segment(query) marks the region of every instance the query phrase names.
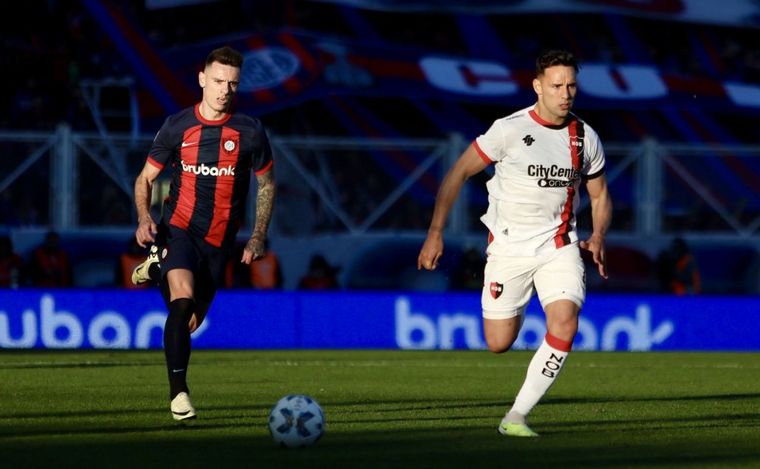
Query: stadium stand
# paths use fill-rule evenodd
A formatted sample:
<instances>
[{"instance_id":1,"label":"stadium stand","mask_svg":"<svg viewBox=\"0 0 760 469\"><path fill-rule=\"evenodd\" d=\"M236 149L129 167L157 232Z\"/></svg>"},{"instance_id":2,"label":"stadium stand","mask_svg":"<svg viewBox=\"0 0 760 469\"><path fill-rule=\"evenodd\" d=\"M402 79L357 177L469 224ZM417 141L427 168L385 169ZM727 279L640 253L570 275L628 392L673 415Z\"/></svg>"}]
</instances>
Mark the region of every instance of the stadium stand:
<instances>
[{"instance_id":1,"label":"stadium stand","mask_svg":"<svg viewBox=\"0 0 760 469\"><path fill-rule=\"evenodd\" d=\"M607 247L608 269L609 278L605 280L600 277L594 264L588 253L584 252L583 256L587 271L587 278L588 288L599 291L622 292L655 292L659 291L656 274L655 265L650 255L632 246L624 245L611 245Z\"/></svg>"},{"instance_id":2,"label":"stadium stand","mask_svg":"<svg viewBox=\"0 0 760 469\"><path fill-rule=\"evenodd\" d=\"M757 23L740 17L733 21L683 20L641 10L511 11L504 5L489 11L462 12L455 2L442 2L442 8L407 10L356 6L362 2L317 1L250 2L213 1L153 10L141 2L44 2L36 0L20 4L20 18L35 18L34 28L24 21L10 22L4 32L4 50L0 63L25 72L13 93L2 93L0 127L5 132L54 132L62 121L74 132L98 132L109 136L138 131L150 139L168 110L192 103L194 83L178 81L197 65L189 58L210 44L228 43L255 51L267 46L296 53L304 64L285 86L273 87L269 95L253 90L241 97L239 105L261 118L274 136L325 136L336 138L450 139L457 132L463 145L486 129L493 120L526 104L526 92L494 97L457 94L430 86L420 68L421 57L452 57L509 64L511 82L522 88L529 84L536 52L548 46L565 46L577 51L589 74L601 67L651 69L666 87L664 95L646 99L603 99L584 89L576 109L610 145L608 171L614 171L615 230L630 234L638 229L636 218L641 209L637 169L627 163L631 149L648 140L671 144L663 161L661 215L652 244L641 251L633 242L614 246L610 268L621 280L603 284L589 283L594 289L653 290L651 270L657 250L675 233L687 232L704 271L706 292L757 292L758 221L760 217L760 162L755 151L737 151L738 146L756 143L756 130L744 122L757 118L760 105L733 101L727 85L757 86L760 81L760 53L755 46ZM378 148L371 151L315 150L299 154L304 169L338 192L334 196L356 228L431 154L425 151ZM134 219L128 176L135 175L148 145L142 140L125 147L122 166L104 164L93 157L78 157L77 209L71 227L121 227L120 238L103 242L104 250L113 243L114 259ZM18 177L0 185L0 230L62 228L51 202L56 196L37 182L51 179L46 159L37 159ZM407 188L369 227L374 231L415 233L425 229L442 165L437 162ZM327 209L312 188L285 164L297 182L283 191L283 199L311 217L307 229L278 212L274 227L282 237L327 234L346 229L345 221ZM26 140L16 144L2 137L0 169L11 175L26 163L23 157L42 150ZM469 215L460 234L475 236L483 230L477 217L487 203L482 174L471 183ZM93 264L106 263L83 258L74 275L88 285L104 283ZM110 119L98 110L130 107L133 99L139 119ZM737 239L737 247L711 243L712 232ZM736 255L751 262L730 268L725 260ZM85 143L83 152L104 151L105 143ZM579 213L580 226L589 226L588 209ZM349 287L363 288L358 264L357 277ZM616 74L620 90L626 90L625 75ZM93 109L92 97L97 90L99 109ZM404 275L389 271L395 281Z\"/></svg>"}]
</instances>

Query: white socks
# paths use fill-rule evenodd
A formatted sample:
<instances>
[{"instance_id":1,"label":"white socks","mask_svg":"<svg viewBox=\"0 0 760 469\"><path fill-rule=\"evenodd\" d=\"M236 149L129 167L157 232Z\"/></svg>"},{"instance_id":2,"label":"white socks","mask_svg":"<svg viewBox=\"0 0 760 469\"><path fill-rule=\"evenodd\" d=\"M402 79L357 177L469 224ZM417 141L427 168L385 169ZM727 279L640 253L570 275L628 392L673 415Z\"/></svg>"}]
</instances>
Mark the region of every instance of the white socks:
<instances>
[{"instance_id":1,"label":"white socks","mask_svg":"<svg viewBox=\"0 0 760 469\"><path fill-rule=\"evenodd\" d=\"M505 417L504 421L512 423L525 423L525 418L551 386L559 375L568 354L572 346L572 342L563 341L547 333L541 345L537 350L528 367L526 378L518 394L512 407Z\"/></svg>"}]
</instances>

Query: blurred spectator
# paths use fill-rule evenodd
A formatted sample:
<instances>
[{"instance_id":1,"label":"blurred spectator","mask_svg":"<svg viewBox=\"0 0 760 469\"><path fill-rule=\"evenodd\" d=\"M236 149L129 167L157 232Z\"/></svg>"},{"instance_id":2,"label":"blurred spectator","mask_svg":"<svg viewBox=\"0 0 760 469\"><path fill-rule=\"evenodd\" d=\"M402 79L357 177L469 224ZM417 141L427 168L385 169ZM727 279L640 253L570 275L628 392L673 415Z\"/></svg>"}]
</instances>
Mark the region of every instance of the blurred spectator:
<instances>
[{"instance_id":1,"label":"blurred spectator","mask_svg":"<svg viewBox=\"0 0 760 469\"><path fill-rule=\"evenodd\" d=\"M658 255L658 273L663 290L679 295L692 295L701 293L701 277L699 268L685 240L681 238L675 238L668 249Z\"/></svg>"},{"instance_id":2,"label":"blurred spectator","mask_svg":"<svg viewBox=\"0 0 760 469\"><path fill-rule=\"evenodd\" d=\"M485 260L480 251L474 248L470 248L465 250L458 264L453 271L452 276L451 288L455 290L475 290L479 291L483 288L484 282L483 274L484 272Z\"/></svg>"},{"instance_id":3,"label":"blurred spectator","mask_svg":"<svg viewBox=\"0 0 760 469\"><path fill-rule=\"evenodd\" d=\"M307 272L301 279L299 283L299 289L312 290L326 290L339 288L337 277L338 268L331 266L327 261L325 257L319 254L316 254L311 257L309 268Z\"/></svg>"},{"instance_id":4,"label":"blurred spectator","mask_svg":"<svg viewBox=\"0 0 760 469\"><path fill-rule=\"evenodd\" d=\"M265 253L263 257L250 263L250 265L240 262L244 245L240 245L236 246L236 250L228 262L225 274L225 286L228 288L252 288L260 290L277 289L282 288L283 280L281 268L279 260L275 253L271 250L268 239L265 243Z\"/></svg>"},{"instance_id":5,"label":"blurred spectator","mask_svg":"<svg viewBox=\"0 0 760 469\"><path fill-rule=\"evenodd\" d=\"M36 287L66 287L71 286L72 282L71 268L68 253L60 247L60 237L58 233L51 231L46 234L44 243L33 252L31 261L30 270L32 285Z\"/></svg>"},{"instance_id":6,"label":"blurred spectator","mask_svg":"<svg viewBox=\"0 0 760 469\"><path fill-rule=\"evenodd\" d=\"M0 236L0 288L16 288L23 284L23 261L21 257L14 252L11 239L7 236Z\"/></svg>"},{"instance_id":7,"label":"blurred spectator","mask_svg":"<svg viewBox=\"0 0 760 469\"><path fill-rule=\"evenodd\" d=\"M265 253L263 257L253 262L249 265L250 279L250 283L253 288L261 290L272 289L278 289L282 287L283 279L279 260L275 253L271 250L268 239L265 244Z\"/></svg>"},{"instance_id":8,"label":"blurred spectator","mask_svg":"<svg viewBox=\"0 0 760 469\"><path fill-rule=\"evenodd\" d=\"M139 245L133 236L126 251L120 255L116 271L116 285L130 289L142 289L151 286L151 282L147 282L140 284L134 284L131 279L133 270L140 264L146 260L147 250L139 246Z\"/></svg>"}]
</instances>

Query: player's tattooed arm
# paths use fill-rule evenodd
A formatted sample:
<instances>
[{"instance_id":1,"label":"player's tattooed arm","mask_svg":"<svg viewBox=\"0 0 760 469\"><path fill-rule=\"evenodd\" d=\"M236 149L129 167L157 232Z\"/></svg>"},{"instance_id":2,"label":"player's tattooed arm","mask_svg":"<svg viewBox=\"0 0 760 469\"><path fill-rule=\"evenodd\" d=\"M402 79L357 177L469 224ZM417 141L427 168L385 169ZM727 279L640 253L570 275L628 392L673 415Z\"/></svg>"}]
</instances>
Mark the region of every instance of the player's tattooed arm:
<instances>
[{"instance_id":1,"label":"player's tattooed arm","mask_svg":"<svg viewBox=\"0 0 760 469\"><path fill-rule=\"evenodd\" d=\"M273 168L265 173L256 176L258 186L256 202L256 216L254 228L251 238L248 241L244 250L242 262L249 263L253 260L261 258L265 253L265 244L268 228L271 220L276 189Z\"/></svg>"},{"instance_id":2,"label":"player's tattooed arm","mask_svg":"<svg viewBox=\"0 0 760 469\"><path fill-rule=\"evenodd\" d=\"M154 233L157 231L156 225L150 214L150 203L152 191L152 187L161 170L155 167L151 163L146 163L143 169L136 179L134 189L134 197L138 220L138 227L135 233L136 240L140 246L146 247L147 243L151 243L155 241Z\"/></svg>"},{"instance_id":3,"label":"player's tattooed arm","mask_svg":"<svg viewBox=\"0 0 760 469\"><path fill-rule=\"evenodd\" d=\"M273 206L275 194L275 190L274 171L271 169L265 173L257 176L258 189L256 203L256 217L253 235L252 237L257 237L266 238L266 236L273 211Z\"/></svg>"}]
</instances>

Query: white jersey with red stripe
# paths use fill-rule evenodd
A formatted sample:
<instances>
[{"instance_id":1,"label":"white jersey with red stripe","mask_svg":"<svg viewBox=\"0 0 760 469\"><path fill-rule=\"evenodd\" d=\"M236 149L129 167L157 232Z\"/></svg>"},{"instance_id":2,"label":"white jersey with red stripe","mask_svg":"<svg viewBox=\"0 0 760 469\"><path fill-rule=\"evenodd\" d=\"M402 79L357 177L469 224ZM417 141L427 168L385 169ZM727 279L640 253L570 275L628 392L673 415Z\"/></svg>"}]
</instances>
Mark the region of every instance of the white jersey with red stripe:
<instances>
[{"instance_id":1,"label":"white jersey with red stripe","mask_svg":"<svg viewBox=\"0 0 760 469\"><path fill-rule=\"evenodd\" d=\"M487 183L489 202L488 210L481 218L493 237L493 242L489 248L489 254L508 256L531 256L558 249L578 241L576 229L576 210L579 204L579 190L581 179L589 179L603 175L605 160L603 147L597 134L590 126L572 114L563 125L554 125L540 118L532 106L495 121L486 133L477 137L473 145L485 162L495 164L495 174Z\"/></svg>"}]
</instances>

